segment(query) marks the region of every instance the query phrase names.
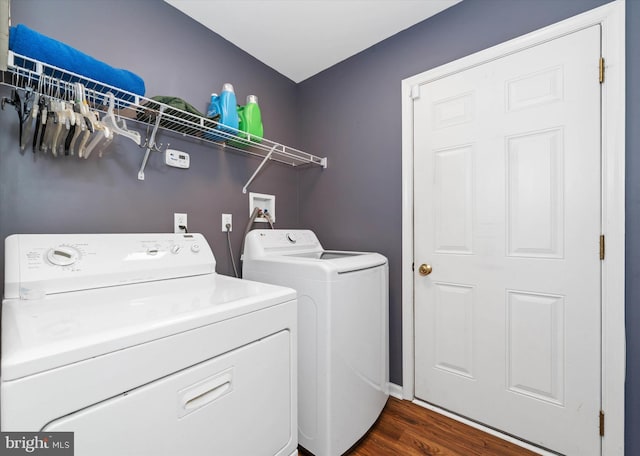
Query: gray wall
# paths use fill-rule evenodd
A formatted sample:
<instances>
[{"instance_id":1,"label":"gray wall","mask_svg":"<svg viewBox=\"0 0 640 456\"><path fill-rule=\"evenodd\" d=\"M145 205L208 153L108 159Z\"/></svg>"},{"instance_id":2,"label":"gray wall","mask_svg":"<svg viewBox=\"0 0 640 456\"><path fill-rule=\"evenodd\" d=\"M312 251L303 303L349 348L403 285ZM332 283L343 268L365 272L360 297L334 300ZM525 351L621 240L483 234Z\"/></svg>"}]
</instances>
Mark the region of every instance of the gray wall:
<instances>
[{"instance_id":1,"label":"gray wall","mask_svg":"<svg viewBox=\"0 0 640 456\"><path fill-rule=\"evenodd\" d=\"M390 321L391 381L402 384L401 266L401 80L459 58L604 4L604 0L465 0L459 4L299 84L298 95L303 147L311 153L329 156L329 167L326 171L308 170L300 177L300 225L312 227L327 247L381 251L390 261ZM639 123L640 65L640 1L627 0L627 92L628 96L627 113L627 329L627 363L626 436L627 454L640 454L640 435L634 431L640 424L640 337L635 329L640 327L640 283L637 279L640 272L640 242L633 235L640 227L640 161L636 153L640 145Z\"/></svg>"},{"instance_id":2,"label":"gray wall","mask_svg":"<svg viewBox=\"0 0 640 456\"><path fill-rule=\"evenodd\" d=\"M157 140L191 153L191 169L187 171L165 167L162 154L153 154L147 167L145 182L137 181L137 174L144 152L130 141L120 137L104 158L83 160L19 153L17 145L17 114L10 106L0 113L0 239L12 233L135 232L173 232L173 212L187 212L190 231L203 233L211 244L218 261L218 272L230 275L232 271L220 220L222 212L232 213L234 222L232 238L236 256L249 213L248 196L240 190L260 162L235 152L223 152L217 147L160 133ZM257 94L260 100L267 137L296 147L295 84L160 0L20 0L12 2L12 24L21 23L83 51L114 66L128 69L142 76L147 86L147 96L172 95L181 97L205 112L211 91L219 92L224 82L233 82L239 100L243 102L247 94ZM276 195L278 226L297 226L297 172L293 168L270 163L250 187L251 191ZM5 253L0 242L0 258Z\"/></svg>"},{"instance_id":3,"label":"gray wall","mask_svg":"<svg viewBox=\"0 0 640 456\"><path fill-rule=\"evenodd\" d=\"M627 350L626 400L625 404L626 410L626 454L631 455L640 454L640 391L640 243L640 239L637 235L640 231L640 76L640 5L640 0L627 0L626 5L626 86L627 99L626 108L626 255L626 328Z\"/></svg>"}]
</instances>

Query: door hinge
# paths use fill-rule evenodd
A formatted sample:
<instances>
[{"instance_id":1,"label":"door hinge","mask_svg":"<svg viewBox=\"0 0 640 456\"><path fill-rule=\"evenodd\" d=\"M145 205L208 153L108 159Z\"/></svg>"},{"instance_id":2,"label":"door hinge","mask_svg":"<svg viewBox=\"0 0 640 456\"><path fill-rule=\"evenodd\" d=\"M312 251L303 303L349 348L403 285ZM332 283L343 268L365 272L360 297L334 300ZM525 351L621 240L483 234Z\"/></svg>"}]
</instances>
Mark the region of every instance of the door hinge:
<instances>
[{"instance_id":1,"label":"door hinge","mask_svg":"<svg viewBox=\"0 0 640 456\"><path fill-rule=\"evenodd\" d=\"M415 85L411 87L411 90L410 97L415 100L416 99L420 97L420 85Z\"/></svg>"},{"instance_id":2,"label":"door hinge","mask_svg":"<svg viewBox=\"0 0 640 456\"><path fill-rule=\"evenodd\" d=\"M605 415L603 411L601 410L599 414L599 434L600 436L604 436L605 434Z\"/></svg>"},{"instance_id":3,"label":"door hinge","mask_svg":"<svg viewBox=\"0 0 640 456\"><path fill-rule=\"evenodd\" d=\"M600 235L599 250L600 261L605 259L605 237L604 235Z\"/></svg>"},{"instance_id":4,"label":"door hinge","mask_svg":"<svg viewBox=\"0 0 640 456\"><path fill-rule=\"evenodd\" d=\"M604 83L605 73L605 61L603 57L601 57L599 63L599 80L600 84Z\"/></svg>"},{"instance_id":5,"label":"door hinge","mask_svg":"<svg viewBox=\"0 0 640 456\"><path fill-rule=\"evenodd\" d=\"M415 263L412 263L412 271L415 271Z\"/></svg>"}]
</instances>

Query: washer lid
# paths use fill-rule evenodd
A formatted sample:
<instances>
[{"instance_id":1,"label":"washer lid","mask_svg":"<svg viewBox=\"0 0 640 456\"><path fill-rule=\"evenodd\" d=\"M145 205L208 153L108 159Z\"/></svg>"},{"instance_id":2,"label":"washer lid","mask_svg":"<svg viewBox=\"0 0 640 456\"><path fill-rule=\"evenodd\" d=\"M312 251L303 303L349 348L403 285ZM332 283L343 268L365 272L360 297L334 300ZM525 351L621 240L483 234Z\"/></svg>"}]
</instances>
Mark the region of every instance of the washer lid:
<instances>
[{"instance_id":1,"label":"washer lid","mask_svg":"<svg viewBox=\"0 0 640 456\"><path fill-rule=\"evenodd\" d=\"M295 291L291 289L213 274L207 275L73 292L47 296L42 299L29 301L11 299L3 301L2 318L2 380L7 381L87 359L232 318L294 299Z\"/></svg>"},{"instance_id":2,"label":"washer lid","mask_svg":"<svg viewBox=\"0 0 640 456\"><path fill-rule=\"evenodd\" d=\"M293 254L287 256L294 257L305 258L319 260L330 260L350 258L356 256L365 255L369 253L357 252L335 251L321 251L317 252L312 252Z\"/></svg>"},{"instance_id":3,"label":"washer lid","mask_svg":"<svg viewBox=\"0 0 640 456\"><path fill-rule=\"evenodd\" d=\"M313 232L309 230L253 230L246 234L244 257L244 270L249 272L248 278L252 276L251 271L262 270L267 270L273 273L277 268L278 273L293 274L299 276L321 273L326 277L381 266L387 264L387 258L377 252L367 252L326 250L322 246Z\"/></svg>"}]
</instances>

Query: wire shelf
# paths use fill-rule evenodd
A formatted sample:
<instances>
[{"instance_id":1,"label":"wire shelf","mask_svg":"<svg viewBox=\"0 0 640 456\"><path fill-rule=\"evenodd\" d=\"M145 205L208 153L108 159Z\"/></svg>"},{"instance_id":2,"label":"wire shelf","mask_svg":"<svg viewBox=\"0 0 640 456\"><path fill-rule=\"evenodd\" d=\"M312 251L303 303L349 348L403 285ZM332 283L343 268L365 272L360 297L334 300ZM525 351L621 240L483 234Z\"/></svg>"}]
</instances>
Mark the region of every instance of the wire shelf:
<instances>
[{"instance_id":1,"label":"wire shelf","mask_svg":"<svg viewBox=\"0 0 640 456\"><path fill-rule=\"evenodd\" d=\"M294 148L263 138L257 138L246 133L220 124L213 120L156 101L47 64L9 51L7 71L2 73L2 84L18 88L31 88L39 93L64 100L73 100L75 83L83 83L86 98L91 109L107 112L107 92L114 93L117 115L149 127L156 126L171 134L194 139L246 154L260 157L264 160L259 169L268 159L295 167L305 165L327 167L327 160Z\"/></svg>"}]
</instances>

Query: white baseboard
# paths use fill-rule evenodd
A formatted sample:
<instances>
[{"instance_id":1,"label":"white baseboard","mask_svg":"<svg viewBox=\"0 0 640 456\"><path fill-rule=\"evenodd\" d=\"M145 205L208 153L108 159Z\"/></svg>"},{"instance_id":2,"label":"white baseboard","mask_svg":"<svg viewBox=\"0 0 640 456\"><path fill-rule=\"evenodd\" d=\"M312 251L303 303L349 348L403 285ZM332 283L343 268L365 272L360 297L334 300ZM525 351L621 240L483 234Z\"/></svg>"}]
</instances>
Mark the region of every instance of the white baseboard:
<instances>
[{"instance_id":1,"label":"white baseboard","mask_svg":"<svg viewBox=\"0 0 640 456\"><path fill-rule=\"evenodd\" d=\"M389 395L398 399L402 400L403 398L403 391L402 387L396 384L390 382L389 381L388 386Z\"/></svg>"}]
</instances>

